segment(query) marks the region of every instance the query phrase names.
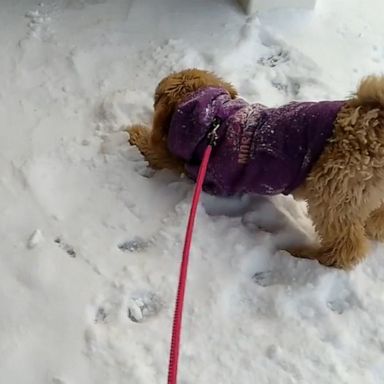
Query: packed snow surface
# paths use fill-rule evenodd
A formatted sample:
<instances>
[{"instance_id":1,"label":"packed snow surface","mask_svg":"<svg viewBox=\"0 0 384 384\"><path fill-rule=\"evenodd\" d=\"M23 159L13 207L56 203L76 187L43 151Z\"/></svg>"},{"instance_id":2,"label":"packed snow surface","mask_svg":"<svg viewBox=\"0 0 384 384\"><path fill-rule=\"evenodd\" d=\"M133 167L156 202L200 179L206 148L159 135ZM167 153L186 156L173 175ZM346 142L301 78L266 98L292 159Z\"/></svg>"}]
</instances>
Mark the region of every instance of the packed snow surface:
<instances>
[{"instance_id":1,"label":"packed snow surface","mask_svg":"<svg viewBox=\"0 0 384 384\"><path fill-rule=\"evenodd\" d=\"M0 309L0 382L6 384L142 384L165 383L174 303L183 237L193 186L191 182L167 172L152 172L136 149L129 146L124 128L131 123L151 123L153 91L158 81L171 71L193 66L213 70L235 85L243 98L273 106L293 100L343 99L353 92L361 76L383 71L384 55L383 0L318 0L315 11L281 10L247 18L233 0L54 0L45 2L2 0L0 16L0 122ZM198 217L191 258L185 312L179 377L181 384L211 383L228 384L305 384L382 384L384 380L384 273L383 246L374 243L368 260L349 273L320 266L317 262L295 259L281 249L288 243L313 240L313 231L303 206L280 196L271 200L248 197L226 200L204 196Z\"/></svg>"}]
</instances>

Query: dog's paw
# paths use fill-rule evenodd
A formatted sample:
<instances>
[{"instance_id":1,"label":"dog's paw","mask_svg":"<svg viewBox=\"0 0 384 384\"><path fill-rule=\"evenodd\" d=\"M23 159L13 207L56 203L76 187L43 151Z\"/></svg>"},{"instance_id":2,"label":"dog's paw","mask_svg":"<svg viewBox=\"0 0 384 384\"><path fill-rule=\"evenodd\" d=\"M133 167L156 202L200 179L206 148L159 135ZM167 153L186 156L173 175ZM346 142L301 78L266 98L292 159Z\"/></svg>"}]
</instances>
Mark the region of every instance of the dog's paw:
<instances>
[{"instance_id":1,"label":"dog's paw","mask_svg":"<svg viewBox=\"0 0 384 384\"><path fill-rule=\"evenodd\" d=\"M374 241L383 242L384 244L384 229L380 228L372 228L366 227L366 234L369 239Z\"/></svg>"},{"instance_id":2,"label":"dog's paw","mask_svg":"<svg viewBox=\"0 0 384 384\"><path fill-rule=\"evenodd\" d=\"M304 246L299 246L295 247L289 247L285 249L284 250L290 253L293 257L307 259L316 259L316 253L314 249L310 247Z\"/></svg>"},{"instance_id":3,"label":"dog's paw","mask_svg":"<svg viewBox=\"0 0 384 384\"><path fill-rule=\"evenodd\" d=\"M317 248L309 246L299 246L297 247L289 247L289 248L285 250L288 252L294 257L303 259L318 260L321 264L329 266L333 266L335 260L331 260L328 255L322 252L320 248Z\"/></svg>"},{"instance_id":4,"label":"dog's paw","mask_svg":"<svg viewBox=\"0 0 384 384\"><path fill-rule=\"evenodd\" d=\"M371 215L367 222L366 221L365 230L366 236L371 240L375 241L384 242L384 215L381 210L380 210Z\"/></svg>"},{"instance_id":5,"label":"dog's paw","mask_svg":"<svg viewBox=\"0 0 384 384\"><path fill-rule=\"evenodd\" d=\"M358 259L345 259L341 257L331 249L324 249L320 247L313 247L310 246L306 247L298 247L287 249L288 252L293 256L299 258L307 259L316 260L321 264L325 266L330 267L341 269L348 270L352 269L359 261Z\"/></svg>"},{"instance_id":6,"label":"dog's paw","mask_svg":"<svg viewBox=\"0 0 384 384\"><path fill-rule=\"evenodd\" d=\"M140 148L145 142L146 146L148 144L149 136L148 128L142 125L134 125L132 126L127 128L127 131L129 135L129 143L132 145L138 146Z\"/></svg>"}]
</instances>

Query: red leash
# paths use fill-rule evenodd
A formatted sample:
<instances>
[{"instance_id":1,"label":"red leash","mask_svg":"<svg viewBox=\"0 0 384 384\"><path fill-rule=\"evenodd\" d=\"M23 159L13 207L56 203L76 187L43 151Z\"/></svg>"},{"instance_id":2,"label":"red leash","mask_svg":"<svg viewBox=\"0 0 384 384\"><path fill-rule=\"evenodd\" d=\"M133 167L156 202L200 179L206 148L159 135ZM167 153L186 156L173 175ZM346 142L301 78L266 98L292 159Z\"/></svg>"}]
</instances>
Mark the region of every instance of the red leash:
<instances>
[{"instance_id":1,"label":"red leash","mask_svg":"<svg viewBox=\"0 0 384 384\"><path fill-rule=\"evenodd\" d=\"M180 339L182 324L183 309L185 292L189 257L193 231L197 208L203 184L207 170L209 159L214 145L217 138L217 134L216 132L219 127L219 123L215 122L212 130L209 136L211 142L206 148L199 171L193 196L185 237L182 259L180 270L179 281L176 302L173 324L171 345L168 372L168 384L177 384L177 377L180 346Z\"/></svg>"}]
</instances>

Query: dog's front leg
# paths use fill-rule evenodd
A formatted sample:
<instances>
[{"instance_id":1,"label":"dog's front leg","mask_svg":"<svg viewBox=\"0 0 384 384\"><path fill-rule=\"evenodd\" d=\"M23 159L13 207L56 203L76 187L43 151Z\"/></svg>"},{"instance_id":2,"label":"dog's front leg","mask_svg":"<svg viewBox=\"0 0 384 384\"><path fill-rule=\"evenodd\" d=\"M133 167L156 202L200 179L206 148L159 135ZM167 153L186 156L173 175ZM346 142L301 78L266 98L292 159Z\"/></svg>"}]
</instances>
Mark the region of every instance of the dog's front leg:
<instances>
[{"instance_id":1,"label":"dog's front leg","mask_svg":"<svg viewBox=\"0 0 384 384\"><path fill-rule=\"evenodd\" d=\"M368 238L372 240L383 242L384 242L384 204L377 209L372 212L369 216L366 222L365 226L365 230Z\"/></svg>"}]
</instances>

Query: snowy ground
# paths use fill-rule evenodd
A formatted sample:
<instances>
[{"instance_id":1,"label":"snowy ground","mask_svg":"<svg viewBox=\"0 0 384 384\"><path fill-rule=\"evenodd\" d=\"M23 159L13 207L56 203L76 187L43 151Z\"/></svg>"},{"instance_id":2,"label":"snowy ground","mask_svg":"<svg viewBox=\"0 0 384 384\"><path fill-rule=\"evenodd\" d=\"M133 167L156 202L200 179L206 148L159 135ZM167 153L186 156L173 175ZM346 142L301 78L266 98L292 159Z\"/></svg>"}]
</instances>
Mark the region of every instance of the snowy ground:
<instances>
[{"instance_id":1,"label":"snowy ground","mask_svg":"<svg viewBox=\"0 0 384 384\"><path fill-rule=\"evenodd\" d=\"M232 0L60 0L44 2L3 0L1 4L0 63L0 234L0 382L9 384L148 384L165 382L174 301L181 246L193 184L164 171L154 175L134 148L129 148L123 126L134 122L150 122L153 90L158 80L170 71L193 66L212 69L234 83L244 98L273 105L296 99L344 98L352 92L361 76L382 71L384 62L383 0L319 0L315 11L280 11L247 20ZM314 262L295 259L278 249L285 243L311 237L311 227L302 208L290 199L222 201L206 197L198 219L190 266L179 383L262 384L325 383L384 383L384 274L383 247L375 244L368 260L350 273L324 268Z\"/></svg>"}]
</instances>

